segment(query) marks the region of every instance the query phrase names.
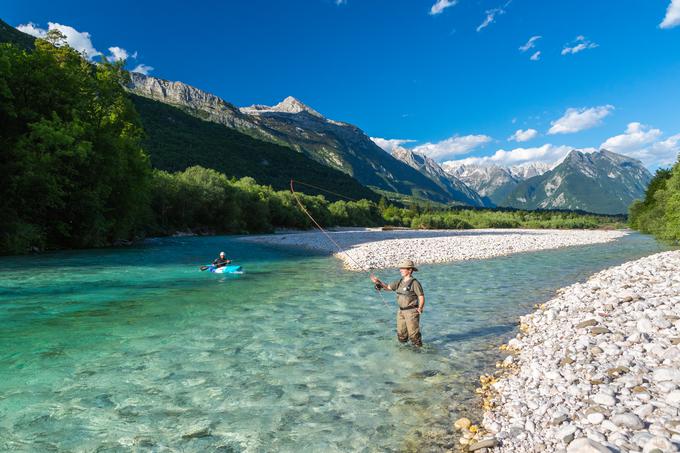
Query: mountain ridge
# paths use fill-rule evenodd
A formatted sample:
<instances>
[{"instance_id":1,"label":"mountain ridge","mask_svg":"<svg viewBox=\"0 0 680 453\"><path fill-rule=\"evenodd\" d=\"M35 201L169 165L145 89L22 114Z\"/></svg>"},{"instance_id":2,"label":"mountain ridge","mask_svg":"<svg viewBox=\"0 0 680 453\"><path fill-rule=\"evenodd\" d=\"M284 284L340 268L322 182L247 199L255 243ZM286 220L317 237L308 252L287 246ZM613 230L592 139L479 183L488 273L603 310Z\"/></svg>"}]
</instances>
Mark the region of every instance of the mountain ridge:
<instances>
[{"instance_id":1,"label":"mountain ridge","mask_svg":"<svg viewBox=\"0 0 680 453\"><path fill-rule=\"evenodd\" d=\"M501 204L521 209L571 209L603 214L625 214L633 201L642 197L652 177L651 173L638 160L603 149L597 152L586 153L573 149L560 164L547 172L520 182Z\"/></svg>"},{"instance_id":2,"label":"mountain ridge","mask_svg":"<svg viewBox=\"0 0 680 453\"><path fill-rule=\"evenodd\" d=\"M318 162L346 173L366 186L388 192L392 192L438 202L448 203L467 196L451 197L449 193L426 175L396 159L376 145L359 127L350 124L328 119L295 98L289 97L272 107L259 105L240 108L216 96L186 84L133 73L128 88L132 93L178 107L197 117L224 125L259 139L286 146L304 154Z\"/></svg>"},{"instance_id":3,"label":"mountain ridge","mask_svg":"<svg viewBox=\"0 0 680 453\"><path fill-rule=\"evenodd\" d=\"M488 203L485 202L479 194L453 175L449 174L434 160L424 155L402 147L397 147L391 152L394 157L424 174L432 179L445 190L449 191L455 200L472 206L481 207L488 207Z\"/></svg>"}]
</instances>

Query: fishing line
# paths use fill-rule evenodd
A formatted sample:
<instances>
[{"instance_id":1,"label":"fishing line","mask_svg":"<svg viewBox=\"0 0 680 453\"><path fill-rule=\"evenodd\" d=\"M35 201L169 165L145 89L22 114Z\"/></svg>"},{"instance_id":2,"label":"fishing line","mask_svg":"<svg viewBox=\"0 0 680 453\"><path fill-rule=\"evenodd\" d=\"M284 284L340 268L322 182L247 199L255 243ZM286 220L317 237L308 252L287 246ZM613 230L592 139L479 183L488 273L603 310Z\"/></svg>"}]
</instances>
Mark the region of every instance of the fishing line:
<instances>
[{"instance_id":1,"label":"fishing line","mask_svg":"<svg viewBox=\"0 0 680 453\"><path fill-rule=\"evenodd\" d=\"M371 268L367 269L361 265L337 243L314 218L308 211L302 203L294 189L294 183L311 187L349 199L349 198L318 187L307 184L291 179L290 184L290 190L301 209L310 219L314 224L338 250L338 252L343 254L353 262L357 267L370 275L373 273ZM390 307L386 302L380 290L376 289L376 291L379 295L383 304L388 308Z\"/></svg>"},{"instance_id":2,"label":"fishing line","mask_svg":"<svg viewBox=\"0 0 680 453\"><path fill-rule=\"evenodd\" d=\"M338 193L310 184L302 182L297 180L291 179L291 184L294 183L300 185L306 186L312 188L325 192L350 201L359 201L357 200Z\"/></svg>"}]
</instances>

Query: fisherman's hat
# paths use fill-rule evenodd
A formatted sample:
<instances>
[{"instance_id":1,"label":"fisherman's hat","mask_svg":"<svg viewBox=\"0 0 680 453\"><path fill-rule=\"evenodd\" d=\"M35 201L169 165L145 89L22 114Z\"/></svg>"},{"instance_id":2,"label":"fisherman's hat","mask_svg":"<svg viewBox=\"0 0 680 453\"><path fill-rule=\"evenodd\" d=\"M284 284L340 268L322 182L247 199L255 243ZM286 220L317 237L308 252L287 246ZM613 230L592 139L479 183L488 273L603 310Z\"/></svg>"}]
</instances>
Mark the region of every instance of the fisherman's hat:
<instances>
[{"instance_id":1,"label":"fisherman's hat","mask_svg":"<svg viewBox=\"0 0 680 453\"><path fill-rule=\"evenodd\" d=\"M401 269L403 268L407 269L411 269L414 271L418 271L418 270L415 266L414 262L412 260L408 259L400 262L398 267Z\"/></svg>"}]
</instances>

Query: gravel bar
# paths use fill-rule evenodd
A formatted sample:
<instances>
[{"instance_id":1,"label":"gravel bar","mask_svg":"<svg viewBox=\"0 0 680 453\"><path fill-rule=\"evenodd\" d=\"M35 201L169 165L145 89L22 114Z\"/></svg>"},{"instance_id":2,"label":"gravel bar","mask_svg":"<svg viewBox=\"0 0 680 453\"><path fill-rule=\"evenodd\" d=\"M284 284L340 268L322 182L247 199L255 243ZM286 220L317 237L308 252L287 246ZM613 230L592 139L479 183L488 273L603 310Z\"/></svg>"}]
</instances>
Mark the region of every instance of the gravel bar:
<instances>
[{"instance_id":1,"label":"gravel bar","mask_svg":"<svg viewBox=\"0 0 680 453\"><path fill-rule=\"evenodd\" d=\"M476 441L485 440L493 452L627 452L660 453L680 451L680 271L680 250L653 255L597 273L586 282L574 284L559 291L556 298L540 306L536 312L521 318L520 333L501 349L511 352L498 366L503 370L500 377L486 376L481 378L485 410L482 425L486 433L464 436L472 451Z\"/></svg>"},{"instance_id":2,"label":"gravel bar","mask_svg":"<svg viewBox=\"0 0 680 453\"><path fill-rule=\"evenodd\" d=\"M394 267L405 258L412 259L418 264L451 262L465 260L493 258L517 253L610 242L624 236L628 232L620 230L607 231L603 230L551 230L517 229L441 230L406 230L384 231L377 229L355 229L328 232L330 236L340 247L343 253L321 232L290 233L247 237L242 240L276 245L300 247L333 254L343 262L347 270L358 271Z\"/></svg>"}]
</instances>

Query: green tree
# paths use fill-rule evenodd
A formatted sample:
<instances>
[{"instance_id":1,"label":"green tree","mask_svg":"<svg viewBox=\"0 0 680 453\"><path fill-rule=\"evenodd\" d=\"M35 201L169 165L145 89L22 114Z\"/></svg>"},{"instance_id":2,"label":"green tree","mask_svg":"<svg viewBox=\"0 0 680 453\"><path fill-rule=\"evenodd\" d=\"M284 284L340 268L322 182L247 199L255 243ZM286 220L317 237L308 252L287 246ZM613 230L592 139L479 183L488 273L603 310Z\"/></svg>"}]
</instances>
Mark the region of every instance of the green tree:
<instances>
[{"instance_id":1,"label":"green tree","mask_svg":"<svg viewBox=\"0 0 680 453\"><path fill-rule=\"evenodd\" d=\"M63 44L63 36L54 30L48 37L51 41L37 40L34 51L21 50L9 44L0 45L0 152L2 184L0 191L1 232L0 252L22 252L33 246L50 248L96 246L131 237L142 228L148 212L149 163L140 145L143 132L136 113L123 88L127 75L120 64L90 64L71 48Z\"/></svg>"}]
</instances>

